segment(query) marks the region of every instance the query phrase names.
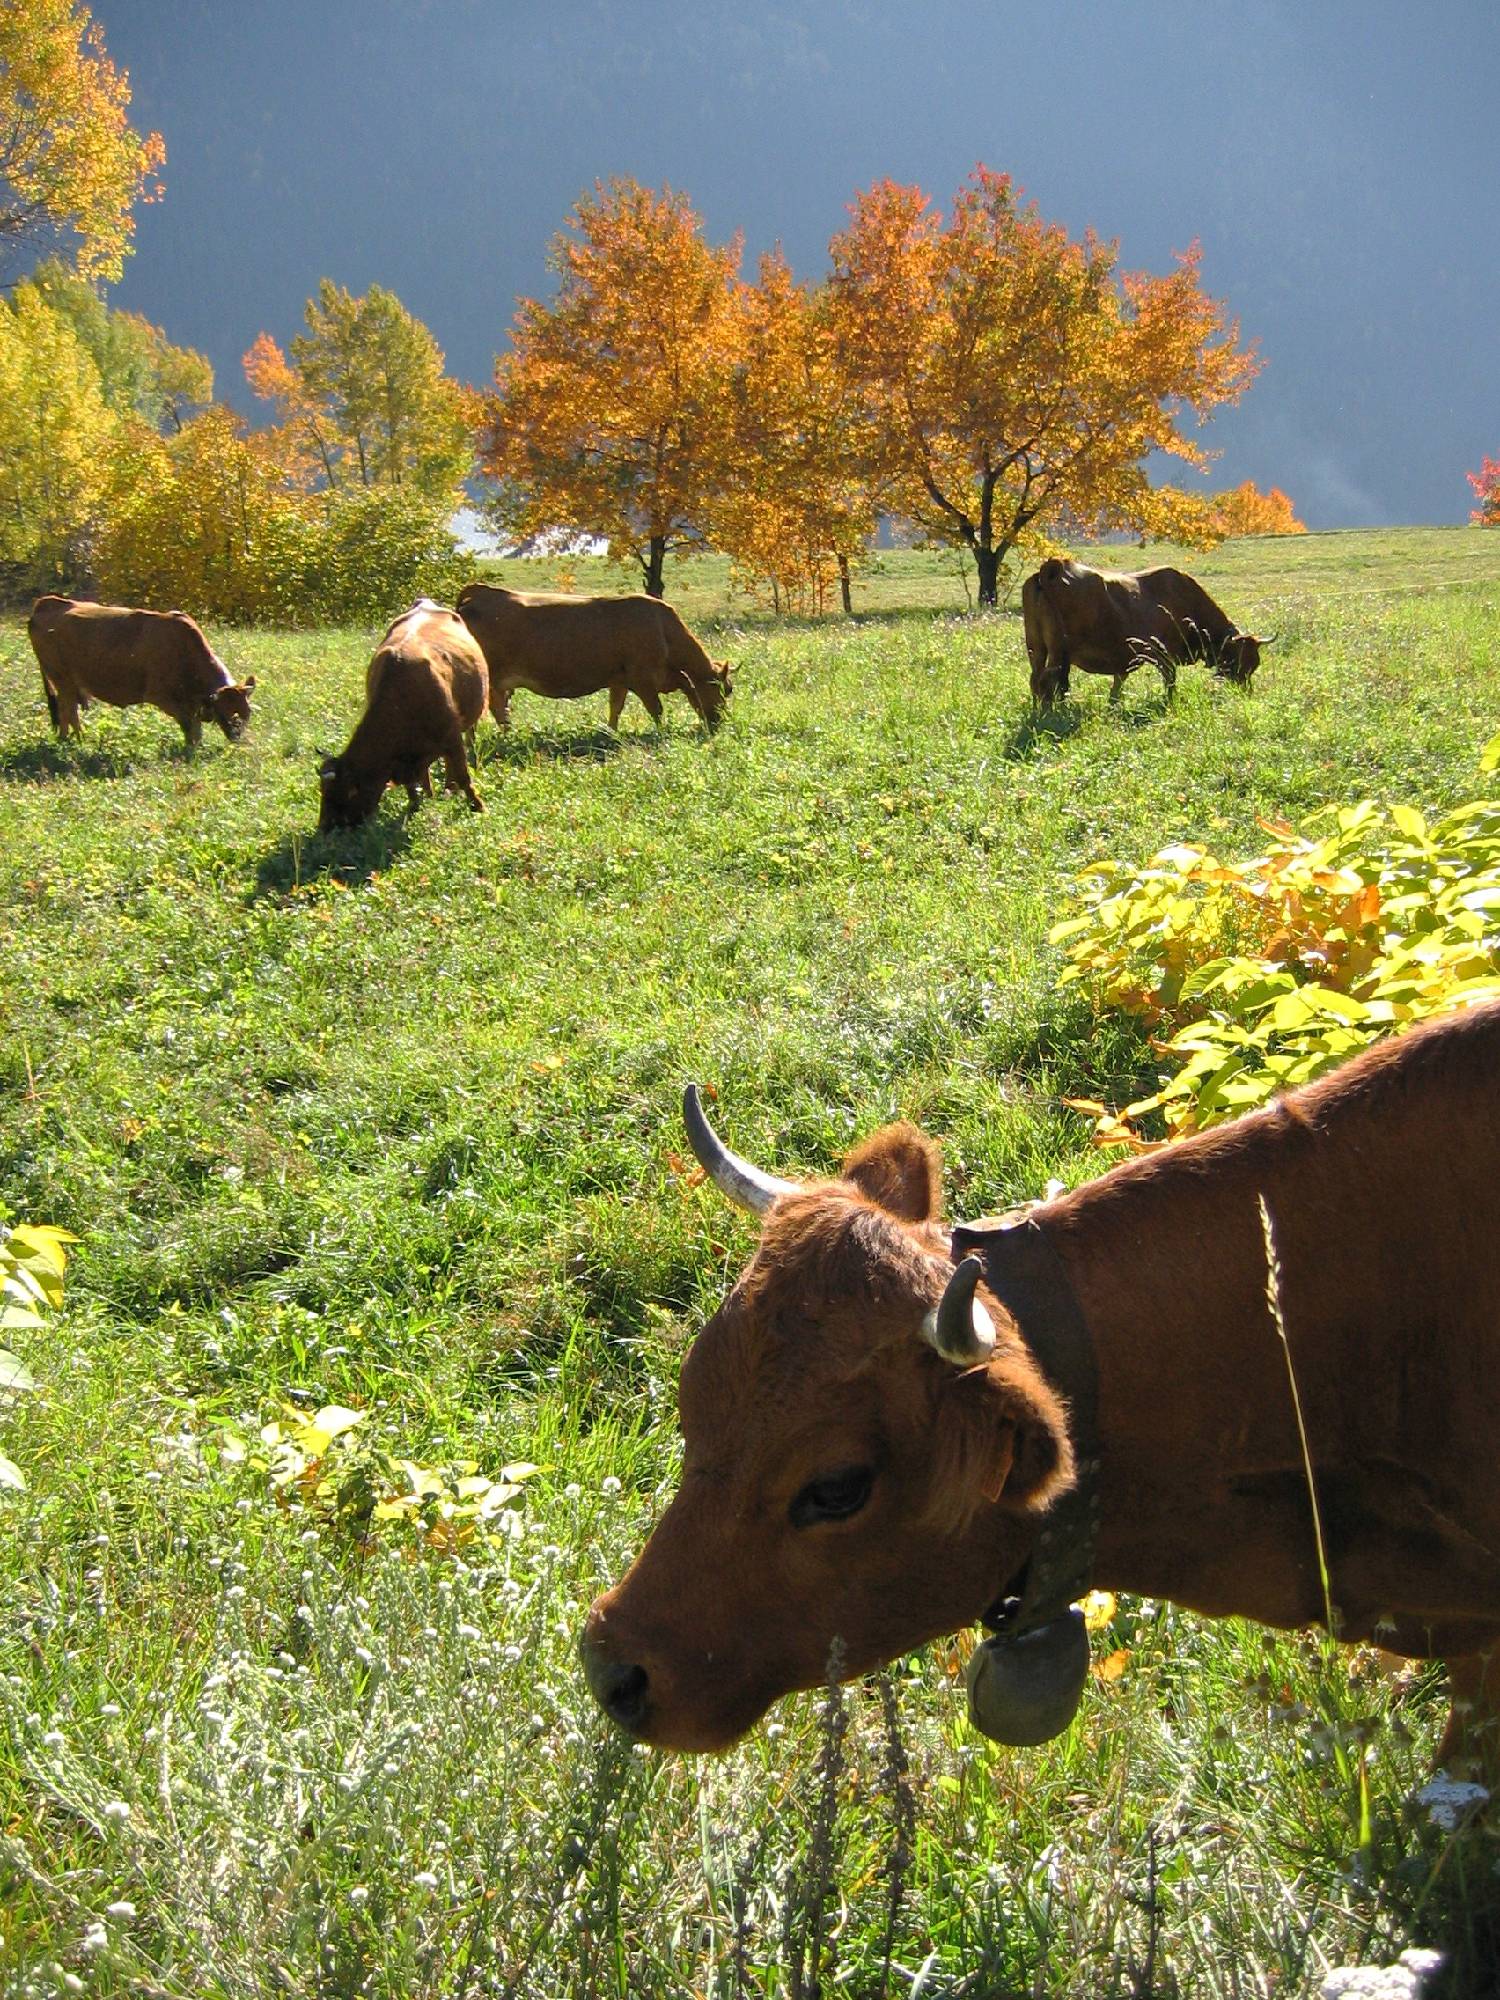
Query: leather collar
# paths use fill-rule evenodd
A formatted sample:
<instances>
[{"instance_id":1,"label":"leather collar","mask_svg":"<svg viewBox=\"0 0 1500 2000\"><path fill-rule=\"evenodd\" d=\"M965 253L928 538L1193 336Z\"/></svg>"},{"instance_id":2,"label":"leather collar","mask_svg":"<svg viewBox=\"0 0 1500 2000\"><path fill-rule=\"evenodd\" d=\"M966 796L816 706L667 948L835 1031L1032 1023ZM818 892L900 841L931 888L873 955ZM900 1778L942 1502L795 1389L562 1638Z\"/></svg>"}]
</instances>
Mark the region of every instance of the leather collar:
<instances>
[{"instance_id":1,"label":"leather collar","mask_svg":"<svg viewBox=\"0 0 1500 2000\"><path fill-rule=\"evenodd\" d=\"M1042 1220L1033 1214L1019 1219L998 1216L956 1226L951 1234L953 1259L976 1253L983 1259L985 1285L1016 1322L1022 1341L1055 1391L1065 1400L1077 1472L1076 1483L1047 1510L1025 1570L1008 1582L980 1622L1012 1637L1060 1616L1091 1587L1099 1508L1099 1444L1097 1432L1097 1372L1092 1339L1058 1253Z\"/></svg>"}]
</instances>

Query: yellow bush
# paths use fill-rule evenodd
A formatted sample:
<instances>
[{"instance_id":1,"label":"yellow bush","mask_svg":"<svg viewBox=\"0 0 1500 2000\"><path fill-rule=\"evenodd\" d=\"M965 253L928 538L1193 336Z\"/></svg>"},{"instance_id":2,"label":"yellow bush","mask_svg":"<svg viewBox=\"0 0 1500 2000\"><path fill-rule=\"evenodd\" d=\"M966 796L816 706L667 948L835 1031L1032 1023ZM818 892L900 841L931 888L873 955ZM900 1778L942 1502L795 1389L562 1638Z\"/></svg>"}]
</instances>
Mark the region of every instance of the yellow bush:
<instances>
[{"instance_id":1,"label":"yellow bush","mask_svg":"<svg viewBox=\"0 0 1500 2000\"><path fill-rule=\"evenodd\" d=\"M1145 1150L1156 1144L1141 1122L1158 1113L1169 1140L1219 1123L1333 1067L1364 1045L1433 1015L1500 995L1500 798L1469 801L1431 824L1411 805L1360 804L1324 809L1301 834L1284 821L1261 821L1274 844L1259 857L1227 865L1198 845L1165 848L1141 871L1102 861L1078 878L1082 911L1061 921L1050 935L1068 948L1060 983L1084 985L1097 1007L1119 1007L1153 1026L1152 1047L1172 1065L1158 1090L1117 1112L1091 1100L1069 1100L1094 1121L1096 1143ZM1500 766L1500 736L1484 752L1482 771Z\"/></svg>"}]
</instances>

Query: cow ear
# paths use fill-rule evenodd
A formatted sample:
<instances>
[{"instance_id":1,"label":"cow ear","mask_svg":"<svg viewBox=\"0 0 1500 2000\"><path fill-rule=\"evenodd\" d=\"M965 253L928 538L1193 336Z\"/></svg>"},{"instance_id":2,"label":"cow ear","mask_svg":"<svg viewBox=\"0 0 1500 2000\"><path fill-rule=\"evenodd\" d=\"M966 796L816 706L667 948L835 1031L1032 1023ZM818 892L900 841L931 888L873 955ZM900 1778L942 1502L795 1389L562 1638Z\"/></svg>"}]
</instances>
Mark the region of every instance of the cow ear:
<instances>
[{"instance_id":1,"label":"cow ear","mask_svg":"<svg viewBox=\"0 0 1500 2000\"><path fill-rule=\"evenodd\" d=\"M984 1365L950 1376L943 1382L933 1433L936 1449L927 1515L931 1525L961 1529L981 1505L998 1503L1015 1512L1039 1512L1075 1483L1076 1472L1062 1405L1028 1360L1011 1352Z\"/></svg>"},{"instance_id":2,"label":"cow ear","mask_svg":"<svg viewBox=\"0 0 1500 2000\"><path fill-rule=\"evenodd\" d=\"M908 1123L896 1123L877 1132L846 1156L840 1177L851 1182L870 1200L904 1221L923 1222L935 1219L941 1208L940 1152L936 1144Z\"/></svg>"},{"instance_id":3,"label":"cow ear","mask_svg":"<svg viewBox=\"0 0 1500 2000\"><path fill-rule=\"evenodd\" d=\"M257 679L256 675L252 674L246 677L241 684L241 688L243 692L248 693L254 690L257 684Z\"/></svg>"}]
</instances>

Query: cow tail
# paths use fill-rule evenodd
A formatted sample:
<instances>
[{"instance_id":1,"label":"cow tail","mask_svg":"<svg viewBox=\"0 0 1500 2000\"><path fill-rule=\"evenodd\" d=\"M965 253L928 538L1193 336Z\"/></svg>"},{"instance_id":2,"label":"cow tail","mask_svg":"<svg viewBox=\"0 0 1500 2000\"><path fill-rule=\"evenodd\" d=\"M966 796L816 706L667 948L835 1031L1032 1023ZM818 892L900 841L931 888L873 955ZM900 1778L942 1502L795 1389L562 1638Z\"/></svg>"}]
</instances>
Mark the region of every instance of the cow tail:
<instances>
[{"instance_id":1,"label":"cow tail","mask_svg":"<svg viewBox=\"0 0 1500 2000\"><path fill-rule=\"evenodd\" d=\"M44 693L48 708L51 725L55 731L59 725L59 708L57 696L47 676L45 669L41 669L41 675Z\"/></svg>"}]
</instances>

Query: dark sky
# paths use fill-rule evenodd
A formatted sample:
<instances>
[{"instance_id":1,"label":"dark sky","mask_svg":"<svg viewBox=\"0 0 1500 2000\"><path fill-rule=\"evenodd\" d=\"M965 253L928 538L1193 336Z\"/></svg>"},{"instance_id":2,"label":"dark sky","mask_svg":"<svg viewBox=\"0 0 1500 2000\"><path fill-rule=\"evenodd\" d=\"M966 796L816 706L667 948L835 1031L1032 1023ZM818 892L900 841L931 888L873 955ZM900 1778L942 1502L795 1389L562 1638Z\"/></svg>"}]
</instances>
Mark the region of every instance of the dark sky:
<instances>
[{"instance_id":1,"label":"dark sky","mask_svg":"<svg viewBox=\"0 0 1500 2000\"><path fill-rule=\"evenodd\" d=\"M1311 526L1460 521L1473 503L1463 473L1500 448L1500 198L1494 142L1500 91L1500 4L1491 0L945 0L262 0L93 0L112 55L132 74L135 123L165 134L167 196L138 215L138 246L116 298L210 355L225 398L249 407L238 358L262 327L286 343L321 275L358 291L380 281L432 327L457 375L485 381L520 294L549 291L545 247L579 192L615 173L686 191L717 241L742 228L749 260L779 238L800 276L819 277L853 191L884 175L918 183L944 205L977 159L1016 175L1049 219L1119 238L1125 265L1164 270L1173 251L1201 238L1206 282L1259 341L1268 366L1245 400L1206 433L1223 454L1212 481L1284 485Z\"/></svg>"}]
</instances>

